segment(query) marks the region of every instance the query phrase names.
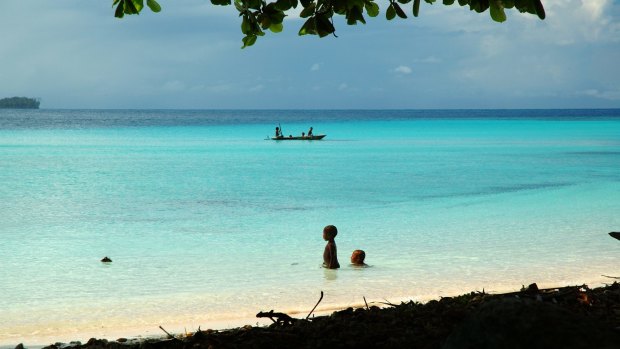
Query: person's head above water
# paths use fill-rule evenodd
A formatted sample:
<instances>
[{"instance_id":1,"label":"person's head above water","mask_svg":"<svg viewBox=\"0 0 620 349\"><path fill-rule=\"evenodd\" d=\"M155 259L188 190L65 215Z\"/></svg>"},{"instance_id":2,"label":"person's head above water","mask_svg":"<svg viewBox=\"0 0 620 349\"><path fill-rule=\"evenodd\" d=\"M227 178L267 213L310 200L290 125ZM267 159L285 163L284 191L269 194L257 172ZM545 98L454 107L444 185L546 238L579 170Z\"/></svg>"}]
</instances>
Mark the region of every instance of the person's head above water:
<instances>
[{"instance_id":1,"label":"person's head above water","mask_svg":"<svg viewBox=\"0 0 620 349\"><path fill-rule=\"evenodd\" d=\"M354 250L351 256L351 263L355 265L364 265L365 253L363 250Z\"/></svg>"},{"instance_id":2,"label":"person's head above water","mask_svg":"<svg viewBox=\"0 0 620 349\"><path fill-rule=\"evenodd\" d=\"M333 225L328 225L324 227L323 232L323 236L324 240L331 240L335 238L338 232L336 227Z\"/></svg>"}]
</instances>

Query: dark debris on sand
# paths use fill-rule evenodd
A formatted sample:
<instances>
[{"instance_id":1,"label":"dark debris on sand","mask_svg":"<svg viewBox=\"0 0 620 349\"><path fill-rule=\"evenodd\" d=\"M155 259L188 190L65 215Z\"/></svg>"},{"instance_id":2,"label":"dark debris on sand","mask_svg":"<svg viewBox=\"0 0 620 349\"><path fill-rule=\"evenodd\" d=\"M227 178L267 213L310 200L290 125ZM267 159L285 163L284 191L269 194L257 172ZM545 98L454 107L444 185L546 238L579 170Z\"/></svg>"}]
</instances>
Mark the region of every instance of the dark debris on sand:
<instances>
[{"instance_id":1,"label":"dark debris on sand","mask_svg":"<svg viewBox=\"0 0 620 349\"><path fill-rule=\"evenodd\" d=\"M165 339L136 341L111 341L92 339L85 344L63 345L59 344L48 346L43 349L57 349L69 347L73 349L188 349L251 348L439 348L447 349L458 348L526 348L530 349L545 348L620 348L620 284L615 282L605 287L591 289L584 285L541 290L534 284L517 292L495 295L477 292L455 297L446 297L423 304L411 301L382 308L376 306L338 311L330 315L290 321L277 321L266 327L245 327L221 331L207 330Z\"/></svg>"}]
</instances>

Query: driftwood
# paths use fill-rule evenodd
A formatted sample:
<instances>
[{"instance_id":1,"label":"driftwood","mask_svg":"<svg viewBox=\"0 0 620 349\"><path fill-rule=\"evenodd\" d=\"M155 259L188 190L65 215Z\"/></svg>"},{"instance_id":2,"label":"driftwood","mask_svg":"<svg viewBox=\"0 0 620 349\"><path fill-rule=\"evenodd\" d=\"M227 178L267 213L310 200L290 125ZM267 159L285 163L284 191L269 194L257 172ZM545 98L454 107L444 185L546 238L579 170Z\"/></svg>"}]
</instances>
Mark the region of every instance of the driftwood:
<instances>
[{"instance_id":1,"label":"driftwood","mask_svg":"<svg viewBox=\"0 0 620 349\"><path fill-rule=\"evenodd\" d=\"M600 275L607 278L616 279L620 279L620 277L611 276L605 275Z\"/></svg>"},{"instance_id":2,"label":"driftwood","mask_svg":"<svg viewBox=\"0 0 620 349\"><path fill-rule=\"evenodd\" d=\"M275 324L282 326L290 326L294 324L300 320L295 318L294 318L284 313L278 312L274 312L274 310L270 310L269 312L260 312L255 316L258 318L269 318ZM306 317L305 320L308 320L313 313L316 308L322 300L324 295L323 291L321 291L319 300L318 301Z\"/></svg>"},{"instance_id":3,"label":"driftwood","mask_svg":"<svg viewBox=\"0 0 620 349\"><path fill-rule=\"evenodd\" d=\"M324 291L321 291L319 300L318 301L314 307L312 309L308 315L307 314L306 320L308 320L308 319L314 311L320 302L322 301L324 293L322 292Z\"/></svg>"},{"instance_id":4,"label":"driftwood","mask_svg":"<svg viewBox=\"0 0 620 349\"><path fill-rule=\"evenodd\" d=\"M295 324L295 323L299 320L291 317L287 314L279 312L275 312L272 310L268 312L260 312L255 316L258 318L264 318L266 317L274 321L272 322L281 326L287 326Z\"/></svg>"},{"instance_id":5,"label":"driftwood","mask_svg":"<svg viewBox=\"0 0 620 349\"><path fill-rule=\"evenodd\" d=\"M165 333L166 333L169 339L174 339L175 337L164 329L160 324L159 328Z\"/></svg>"}]
</instances>

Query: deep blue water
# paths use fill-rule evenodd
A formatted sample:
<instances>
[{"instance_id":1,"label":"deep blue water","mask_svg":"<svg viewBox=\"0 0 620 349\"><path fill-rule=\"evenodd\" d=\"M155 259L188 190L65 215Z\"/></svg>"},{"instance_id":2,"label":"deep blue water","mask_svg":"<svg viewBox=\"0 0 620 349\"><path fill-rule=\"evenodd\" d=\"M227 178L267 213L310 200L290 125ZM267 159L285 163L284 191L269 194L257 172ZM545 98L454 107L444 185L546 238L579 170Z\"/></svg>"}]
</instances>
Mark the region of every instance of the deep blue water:
<instances>
[{"instance_id":1,"label":"deep blue water","mask_svg":"<svg viewBox=\"0 0 620 349\"><path fill-rule=\"evenodd\" d=\"M83 128L104 127L102 128L160 126L207 126L220 125L294 123L363 121L376 120L450 119L534 119L557 120L617 120L620 116L620 109L574 109L516 110L325 110L318 111L310 110L140 110L50 110L46 109L36 110L0 110L0 129Z\"/></svg>"}]
</instances>

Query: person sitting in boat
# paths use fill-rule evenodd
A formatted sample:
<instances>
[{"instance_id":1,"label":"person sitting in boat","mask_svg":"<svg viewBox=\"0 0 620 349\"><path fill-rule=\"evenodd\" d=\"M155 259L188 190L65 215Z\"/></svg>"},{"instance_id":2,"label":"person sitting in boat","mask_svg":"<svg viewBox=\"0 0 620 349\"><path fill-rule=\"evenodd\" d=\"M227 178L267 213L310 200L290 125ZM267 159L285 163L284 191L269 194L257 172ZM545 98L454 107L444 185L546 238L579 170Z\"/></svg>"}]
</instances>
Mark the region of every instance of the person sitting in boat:
<instances>
[{"instance_id":1,"label":"person sitting in boat","mask_svg":"<svg viewBox=\"0 0 620 349\"><path fill-rule=\"evenodd\" d=\"M278 138L282 137L281 131L279 127L276 127L275 130L275 137Z\"/></svg>"},{"instance_id":2,"label":"person sitting in boat","mask_svg":"<svg viewBox=\"0 0 620 349\"><path fill-rule=\"evenodd\" d=\"M307 135L308 137L312 137L313 135L313 127L310 127Z\"/></svg>"}]
</instances>

